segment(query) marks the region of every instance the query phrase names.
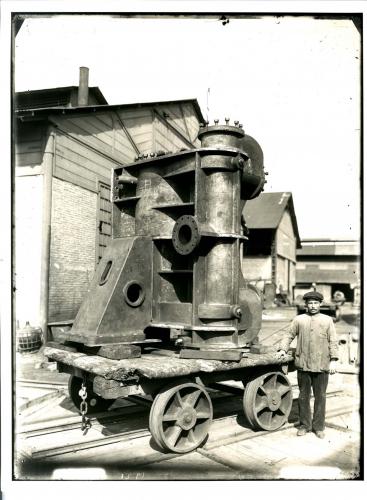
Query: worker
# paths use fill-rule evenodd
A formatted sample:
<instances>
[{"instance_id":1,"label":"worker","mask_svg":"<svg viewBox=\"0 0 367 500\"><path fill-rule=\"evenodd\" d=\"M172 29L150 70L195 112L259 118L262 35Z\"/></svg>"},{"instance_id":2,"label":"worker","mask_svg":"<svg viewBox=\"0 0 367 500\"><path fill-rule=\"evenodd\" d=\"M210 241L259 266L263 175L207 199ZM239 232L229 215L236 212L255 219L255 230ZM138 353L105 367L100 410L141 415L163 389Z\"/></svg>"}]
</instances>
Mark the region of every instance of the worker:
<instances>
[{"instance_id":1,"label":"worker","mask_svg":"<svg viewBox=\"0 0 367 500\"><path fill-rule=\"evenodd\" d=\"M297 343L295 355L295 363L299 388L299 410L300 426L296 435L301 436L312 430L318 438L324 439L326 396L329 374L336 374L336 363L338 359L338 346L334 324L332 318L320 313L320 307L323 300L323 295L316 291L310 291L303 296L306 306L306 313L297 316L292 322L288 331L280 343L278 351L281 357L285 356L293 339L297 336ZM314 409L312 421L310 401L311 393L311 386L314 397Z\"/></svg>"}]
</instances>

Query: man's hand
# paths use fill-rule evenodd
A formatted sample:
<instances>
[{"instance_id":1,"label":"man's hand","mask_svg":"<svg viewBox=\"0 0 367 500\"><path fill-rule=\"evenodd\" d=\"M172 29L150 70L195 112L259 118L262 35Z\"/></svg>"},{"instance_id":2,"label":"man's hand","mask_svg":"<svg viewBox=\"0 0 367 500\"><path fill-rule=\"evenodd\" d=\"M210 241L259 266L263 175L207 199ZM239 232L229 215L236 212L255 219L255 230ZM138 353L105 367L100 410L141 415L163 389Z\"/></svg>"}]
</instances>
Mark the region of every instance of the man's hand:
<instances>
[{"instance_id":1,"label":"man's hand","mask_svg":"<svg viewBox=\"0 0 367 500\"><path fill-rule=\"evenodd\" d=\"M282 349L278 351L278 354L280 358L281 358L285 357L287 353L286 352L286 351Z\"/></svg>"},{"instance_id":2,"label":"man's hand","mask_svg":"<svg viewBox=\"0 0 367 500\"><path fill-rule=\"evenodd\" d=\"M330 362L329 373L331 374L335 374L337 370L337 361L333 360L331 361Z\"/></svg>"}]
</instances>

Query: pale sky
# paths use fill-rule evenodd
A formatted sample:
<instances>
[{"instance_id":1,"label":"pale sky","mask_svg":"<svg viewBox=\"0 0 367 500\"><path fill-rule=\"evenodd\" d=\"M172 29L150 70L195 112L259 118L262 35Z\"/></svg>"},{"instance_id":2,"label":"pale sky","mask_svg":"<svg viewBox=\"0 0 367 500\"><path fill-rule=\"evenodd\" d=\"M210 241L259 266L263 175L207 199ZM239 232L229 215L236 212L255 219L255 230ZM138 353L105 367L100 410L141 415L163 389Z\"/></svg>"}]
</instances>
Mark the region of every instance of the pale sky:
<instances>
[{"instance_id":1,"label":"pale sky","mask_svg":"<svg viewBox=\"0 0 367 500\"><path fill-rule=\"evenodd\" d=\"M351 20L318 20L311 17L269 17L246 19L231 18L225 26L215 19L161 19L117 18L87 16L55 16L45 19L30 19L24 23L16 39L15 68L15 91L78 85L79 65L90 68L90 86L98 86L110 104L197 98L203 113L211 122L217 117L223 124L225 116L243 123L244 129L260 143L264 152L266 169L269 173L266 191L292 191L301 238L359 239L360 224L360 35Z\"/></svg>"}]
</instances>

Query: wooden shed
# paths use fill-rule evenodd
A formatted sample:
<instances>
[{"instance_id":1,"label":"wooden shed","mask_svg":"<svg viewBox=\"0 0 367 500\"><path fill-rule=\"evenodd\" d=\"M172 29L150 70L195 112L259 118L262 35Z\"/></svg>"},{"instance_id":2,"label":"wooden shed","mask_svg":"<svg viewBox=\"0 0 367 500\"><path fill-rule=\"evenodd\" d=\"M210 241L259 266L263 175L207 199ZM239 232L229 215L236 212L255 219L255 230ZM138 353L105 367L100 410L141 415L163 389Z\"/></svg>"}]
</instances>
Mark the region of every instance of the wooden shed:
<instances>
[{"instance_id":1,"label":"wooden shed","mask_svg":"<svg viewBox=\"0 0 367 500\"><path fill-rule=\"evenodd\" d=\"M108 105L99 88L89 88L88 106L79 106L75 100L78 87L63 88L21 93L16 94L14 158L15 170L15 249L16 317L21 327L26 321L45 328L47 321L64 321L74 318L89 284L97 264L111 236L110 176L113 167L134 161L138 155L187 149L199 146L197 135L199 125L204 119L196 99L132 104Z\"/></svg>"},{"instance_id":2,"label":"wooden shed","mask_svg":"<svg viewBox=\"0 0 367 500\"><path fill-rule=\"evenodd\" d=\"M263 193L257 198L246 203L243 214L248 232L249 239L244 246L244 256L242 266L245 279L254 284L263 291L271 290L285 294L291 302L293 298L293 290L296 284L296 249L301 247L297 223L291 192L275 192L273 193Z\"/></svg>"},{"instance_id":3,"label":"wooden shed","mask_svg":"<svg viewBox=\"0 0 367 500\"><path fill-rule=\"evenodd\" d=\"M355 240L308 239L302 240L302 248L297 251L296 285L295 295L300 297L314 285L324 296L326 302L331 302L333 297L336 292L342 292L346 300L350 302L358 302L361 276L360 261L361 248L359 242Z\"/></svg>"}]
</instances>

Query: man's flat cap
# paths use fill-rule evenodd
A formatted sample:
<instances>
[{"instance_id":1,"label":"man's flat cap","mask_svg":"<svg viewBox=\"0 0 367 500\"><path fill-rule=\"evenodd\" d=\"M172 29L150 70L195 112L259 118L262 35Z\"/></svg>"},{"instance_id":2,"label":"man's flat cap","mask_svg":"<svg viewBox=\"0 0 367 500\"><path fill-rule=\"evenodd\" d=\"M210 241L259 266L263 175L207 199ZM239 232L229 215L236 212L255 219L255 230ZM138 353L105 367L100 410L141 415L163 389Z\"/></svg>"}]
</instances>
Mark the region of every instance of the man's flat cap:
<instances>
[{"instance_id":1,"label":"man's flat cap","mask_svg":"<svg viewBox=\"0 0 367 500\"><path fill-rule=\"evenodd\" d=\"M312 292L307 292L303 297L304 300L317 300L321 302L322 302L324 298L322 294L316 291L310 291Z\"/></svg>"}]
</instances>

